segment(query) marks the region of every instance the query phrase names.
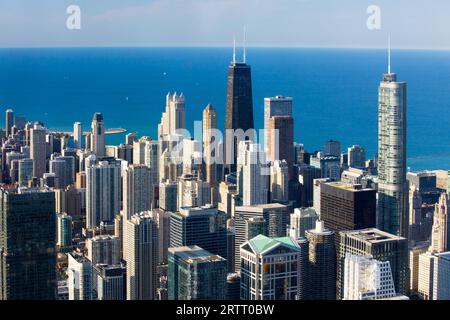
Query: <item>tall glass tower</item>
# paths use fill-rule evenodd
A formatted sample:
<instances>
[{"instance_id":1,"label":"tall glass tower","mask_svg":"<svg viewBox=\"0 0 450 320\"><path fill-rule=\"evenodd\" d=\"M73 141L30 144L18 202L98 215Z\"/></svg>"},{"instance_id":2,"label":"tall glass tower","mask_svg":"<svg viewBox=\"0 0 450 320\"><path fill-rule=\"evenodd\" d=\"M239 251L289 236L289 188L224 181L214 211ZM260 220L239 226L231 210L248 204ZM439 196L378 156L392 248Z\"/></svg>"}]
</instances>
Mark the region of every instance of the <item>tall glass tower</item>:
<instances>
[{"instance_id":1,"label":"tall glass tower","mask_svg":"<svg viewBox=\"0 0 450 320\"><path fill-rule=\"evenodd\" d=\"M378 203L377 224L378 228L389 233L405 237L407 236L408 222L408 205L407 207L408 186L406 178L406 127L407 123L406 114L406 104L407 100L406 89L406 82L398 82L396 74L391 72L390 61L390 44L389 46L389 62L388 73L384 74L379 89L378 124L378 175L379 179L378 190Z\"/></svg>"}]
</instances>

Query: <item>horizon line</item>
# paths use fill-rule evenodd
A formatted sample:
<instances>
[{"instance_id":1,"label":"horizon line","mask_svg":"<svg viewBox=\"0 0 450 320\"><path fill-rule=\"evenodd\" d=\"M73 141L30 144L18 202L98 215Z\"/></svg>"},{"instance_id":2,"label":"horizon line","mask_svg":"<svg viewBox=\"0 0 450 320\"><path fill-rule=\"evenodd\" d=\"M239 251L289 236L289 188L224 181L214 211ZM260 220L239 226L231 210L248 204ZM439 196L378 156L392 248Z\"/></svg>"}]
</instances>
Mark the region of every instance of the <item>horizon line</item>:
<instances>
[{"instance_id":1,"label":"horizon line","mask_svg":"<svg viewBox=\"0 0 450 320\"><path fill-rule=\"evenodd\" d=\"M41 46L0 46L0 50L15 49L80 49L111 48L122 49L133 48L146 49L169 48L173 49L182 48L188 49L189 48L202 48L219 49L223 48L232 49L232 46L216 45L138 45L73 45L51 46L53 45L45 46L46 45ZM317 49L330 49L353 50L386 50L386 47L378 46L324 46L292 45L269 46L265 45L254 45L252 46L246 46L247 49ZM411 51L450 51L450 48L435 48L427 47L423 48L413 47L397 47L392 50Z\"/></svg>"}]
</instances>

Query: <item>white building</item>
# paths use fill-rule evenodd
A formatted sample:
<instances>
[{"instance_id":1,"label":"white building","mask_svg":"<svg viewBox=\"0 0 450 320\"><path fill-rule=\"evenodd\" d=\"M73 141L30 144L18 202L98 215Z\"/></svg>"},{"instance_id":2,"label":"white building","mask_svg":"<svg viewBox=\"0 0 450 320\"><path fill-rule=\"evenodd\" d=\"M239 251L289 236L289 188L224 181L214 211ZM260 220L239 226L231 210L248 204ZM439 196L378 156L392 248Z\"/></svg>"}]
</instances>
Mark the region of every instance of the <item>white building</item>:
<instances>
[{"instance_id":1,"label":"white building","mask_svg":"<svg viewBox=\"0 0 450 320\"><path fill-rule=\"evenodd\" d=\"M81 149L82 143L82 125L80 122L76 122L74 123L73 132L73 139L75 146L77 149Z\"/></svg>"},{"instance_id":2,"label":"white building","mask_svg":"<svg viewBox=\"0 0 450 320\"><path fill-rule=\"evenodd\" d=\"M178 129L185 129L185 99L183 94L179 95L175 92L172 96L169 92L166 97L166 108L162 115L161 121L158 127L158 136L161 136L169 134L173 134Z\"/></svg>"},{"instance_id":3,"label":"white building","mask_svg":"<svg viewBox=\"0 0 450 320\"><path fill-rule=\"evenodd\" d=\"M153 194L154 189L153 180L152 169L146 165L140 164L134 164L125 169L123 173L123 210L125 219L129 219L132 215L152 209L153 199L154 195Z\"/></svg>"},{"instance_id":4,"label":"white building","mask_svg":"<svg viewBox=\"0 0 450 320\"><path fill-rule=\"evenodd\" d=\"M297 239L301 237L305 237L305 232L308 230L314 229L316 225L316 222L319 218L319 216L314 208L295 208L293 213L290 217L290 223L289 236L293 238L293 239Z\"/></svg>"},{"instance_id":5,"label":"white building","mask_svg":"<svg viewBox=\"0 0 450 320\"><path fill-rule=\"evenodd\" d=\"M69 292L69 300L92 300L92 274L93 270L91 261L86 258L80 253L73 252L68 254L68 267L67 271L68 275L68 281L67 281Z\"/></svg>"},{"instance_id":6,"label":"white building","mask_svg":"<svg viewBox=\"0 0 450 320\"><path fill-rule=\"evenodd\" d=\"M121 165L119 161L113 162L102 161L95 165L88 167L86 173L86 216L87 214L86 223L87 228L90 229L100 225L101 222L113 222L116 214L120 213L121 185Z\"/></svg>"},{"instance_id":7,"label":"white building","mask_svg":"<svg viewBox=\"0 0 450 320\"><path fill-rule=\"evenodd\" d=\"M396 296L395 287L389 261L378 261L369 256L356 255L347 253L345 258L344 269L344 293L343 300L377 300L391 298Z\"/></svg>"},{"instance_id":8,"label":"white building","mask_svg":"<svg viewBox=\"0 0 450 320\"><path fill-rule=\"evenodd\" d=\"M284 202L289 200L288 192L289 190L289 186L288 165L285 160L277 160L273 162L270 168L270 193L272 202Z\"/></svg>"},{"instance_id":9,"label":"white building","mask_svg":"<svg viewBox=\"0 0 450 320\"><path fill-rule=\"evenodd\" d=\"M429 251L419 256L419 266L418 289L419 296L425 300L450 300L450 252L434 253Z\"/></svg>"}]
</instances>

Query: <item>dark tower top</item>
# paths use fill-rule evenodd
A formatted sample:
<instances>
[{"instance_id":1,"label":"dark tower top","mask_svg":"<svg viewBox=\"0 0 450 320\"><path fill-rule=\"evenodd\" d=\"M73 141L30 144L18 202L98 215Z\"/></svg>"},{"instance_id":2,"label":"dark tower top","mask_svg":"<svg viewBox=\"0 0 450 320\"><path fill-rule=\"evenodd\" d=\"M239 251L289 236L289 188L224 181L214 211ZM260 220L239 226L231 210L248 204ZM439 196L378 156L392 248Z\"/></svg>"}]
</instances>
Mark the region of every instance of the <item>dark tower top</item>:
<instances>
[{"instance_id":1,"label":"dark tower top","mask_svg":"<svg viewBox=\"0 0 450 320\"><path fill-rule=\"evenodd\" d=\"M252 85L251 80L251 70L250 66L244 63L232 63L229 67L228 71L227 90L227 98L226 121L225 129L241 129L245 131L249 129L254 128L253 115Z\"/></svg>"}]
</instances>

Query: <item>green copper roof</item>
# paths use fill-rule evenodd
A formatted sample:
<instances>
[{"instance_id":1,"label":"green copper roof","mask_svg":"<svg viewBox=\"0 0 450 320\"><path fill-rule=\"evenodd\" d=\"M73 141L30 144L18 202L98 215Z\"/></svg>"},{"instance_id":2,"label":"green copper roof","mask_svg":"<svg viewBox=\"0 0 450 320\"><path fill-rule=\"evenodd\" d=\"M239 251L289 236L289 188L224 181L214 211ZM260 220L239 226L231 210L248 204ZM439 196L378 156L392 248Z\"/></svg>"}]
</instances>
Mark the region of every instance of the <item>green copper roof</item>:
<instances>
[{"instance_id":1,"label":"green copper roof","mask_svg":"<svg viewBox=\"0 0 450 320\"><path fill-rule=\"evenodd\" d=\"M254 246L254 247L258 252L262 252L280 243L281 243L289 247L297 250L300 247L289 237L271 238L263 235L259 235L248 241Z\"/></svg>"}]
</instances>

